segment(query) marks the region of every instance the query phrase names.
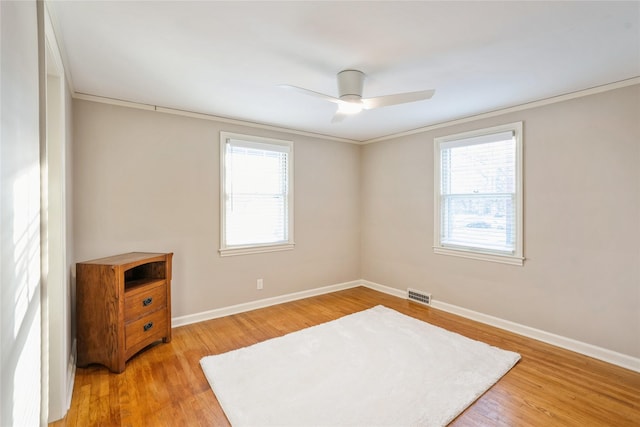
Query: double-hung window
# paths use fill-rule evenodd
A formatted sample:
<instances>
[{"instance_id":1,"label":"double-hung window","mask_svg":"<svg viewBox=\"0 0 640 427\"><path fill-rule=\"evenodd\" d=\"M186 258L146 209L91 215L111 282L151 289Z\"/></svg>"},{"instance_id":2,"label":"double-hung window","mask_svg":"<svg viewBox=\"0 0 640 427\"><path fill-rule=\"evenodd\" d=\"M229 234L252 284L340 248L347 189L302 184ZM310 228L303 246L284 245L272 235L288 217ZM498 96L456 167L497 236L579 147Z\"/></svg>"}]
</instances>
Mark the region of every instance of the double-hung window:
<instances>
[{"instance_id":1,"label":"double-hung window","mask_svg":"<svg viewBox=\"0 0 640 427\"><path fill-rule=\"evenodd\" d=\"M437 138L434 139L435 157L435 201L434 252L438 253L519 265L523 265L523 205L522 182L522 122Z\"/></svg>"},{"instance_id":2,"label":"double-hung window","mask_svg":"<svg viewBox=\"0 0 640 427\"><path fill-rule=\"evenodd\" d=\"M222 256L293 249L293 142L231 133L221 131L220 138L221 180L221 234L220 252Z\"/></svg>"}]
</instances>

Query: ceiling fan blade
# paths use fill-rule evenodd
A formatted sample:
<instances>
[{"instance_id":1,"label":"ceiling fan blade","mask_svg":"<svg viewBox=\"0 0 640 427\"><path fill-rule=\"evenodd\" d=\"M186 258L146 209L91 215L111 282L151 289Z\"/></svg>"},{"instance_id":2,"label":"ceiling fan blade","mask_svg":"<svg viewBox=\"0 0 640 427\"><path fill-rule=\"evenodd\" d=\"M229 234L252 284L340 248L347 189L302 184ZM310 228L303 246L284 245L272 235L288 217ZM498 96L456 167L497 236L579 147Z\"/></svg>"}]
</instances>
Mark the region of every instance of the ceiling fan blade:
<instances>
[{"instance_id":1,"label":"ceiling fan blade","mask_svg":"<svg viewBox=\"0 0 640 427\"><path fill-rule=\"evenodd\" d=\"M411 92L375 97L365 99L361 99L365 109L371 109L400 104L414 102L429 99L435 94L435 90L425 90L421 91Z\"/></svg>"},{"instance_id":2,"label":"ceiling fan blade","mask_svg":"<svg viewBox=\"0 0 640 427\"><path fill-rule=\"evenodd\" d=\"M334 115L331 121L331 123L336 123L341 122L349 115L344 113L343 113L338 110Z\"/></svg>"},{"instance_id":3,"label":"ceiling fan blade","mask_svg":"<svg viewBox=\"0 0 640 427\"><path fill-rule=\"evenodd\" d=\"M317 92L307 89L295 86L284 84L280 84L279 87L295 91L329 101L334 103L338 103L343 102L338 98L337 98Z\"/></svg>"}]
</instances>

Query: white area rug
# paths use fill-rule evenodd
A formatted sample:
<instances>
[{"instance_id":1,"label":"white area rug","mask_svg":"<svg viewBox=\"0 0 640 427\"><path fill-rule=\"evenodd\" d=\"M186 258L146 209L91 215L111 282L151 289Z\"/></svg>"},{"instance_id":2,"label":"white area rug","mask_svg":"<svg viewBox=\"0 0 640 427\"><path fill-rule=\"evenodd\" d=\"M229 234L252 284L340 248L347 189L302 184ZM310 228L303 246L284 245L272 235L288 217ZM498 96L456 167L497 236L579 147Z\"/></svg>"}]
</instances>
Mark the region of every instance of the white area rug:
<instances>
[{"instance_id":1,"label":"white area rug","mask_svg":"<svg viewBox=\"0 0 640 427\"><path fill-rule=\"evenodd\" d=\"M499 349L445 330L381 306L376 307L326 323L223 354L205 357L200 362L207 378L232 426L445 426L510 370L520 358L519 354Z\"/></svg>"}]
</instances>

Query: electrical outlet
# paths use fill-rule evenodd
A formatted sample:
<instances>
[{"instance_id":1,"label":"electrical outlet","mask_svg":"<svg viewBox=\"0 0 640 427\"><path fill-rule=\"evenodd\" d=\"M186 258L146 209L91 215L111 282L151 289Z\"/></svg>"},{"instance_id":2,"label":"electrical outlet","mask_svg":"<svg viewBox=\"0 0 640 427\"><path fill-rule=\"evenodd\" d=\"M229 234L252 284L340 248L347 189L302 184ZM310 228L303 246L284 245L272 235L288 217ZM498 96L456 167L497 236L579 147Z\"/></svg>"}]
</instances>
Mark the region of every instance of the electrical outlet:
<instances>
[{"instance_id":1,"label":"electrical outlet","mask_svg":"<svg viewBox=\"0 0 640 427\"><path fill-rule=\"evenodd\" d=\"M257 289L259 290L263 289L263 279L259 278L261 279L257 279Z\"/></svg>"}]
</instances>

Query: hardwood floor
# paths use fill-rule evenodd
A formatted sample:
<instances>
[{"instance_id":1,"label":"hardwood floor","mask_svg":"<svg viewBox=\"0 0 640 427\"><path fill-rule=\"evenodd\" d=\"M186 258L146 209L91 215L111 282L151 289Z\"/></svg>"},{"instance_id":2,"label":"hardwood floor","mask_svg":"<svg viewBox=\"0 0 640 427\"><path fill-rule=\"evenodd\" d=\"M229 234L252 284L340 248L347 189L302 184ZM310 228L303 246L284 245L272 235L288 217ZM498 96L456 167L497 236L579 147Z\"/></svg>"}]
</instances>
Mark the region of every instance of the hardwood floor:
<instances>
[{"instance_id":1,"label":"hardwood floor","mask_svg":"<svg viewBox=\"0 0 640 427\"><path fill-rule=\"evenodd\" d=\"M100 365L77 370L71 406L66 418L50 425L55 427L88 426L225 426L229 424L199 365L199 361L203 356L225 352L321 323L380 304L476 340L520 353L522 358L515 367L453 422L451 426L640 426L640 374L502 330L365 288L360 287L173 329L173 340L166 344L158 344L131 358L123 374L113 374Z\"/></svg>"}]
</instances>

